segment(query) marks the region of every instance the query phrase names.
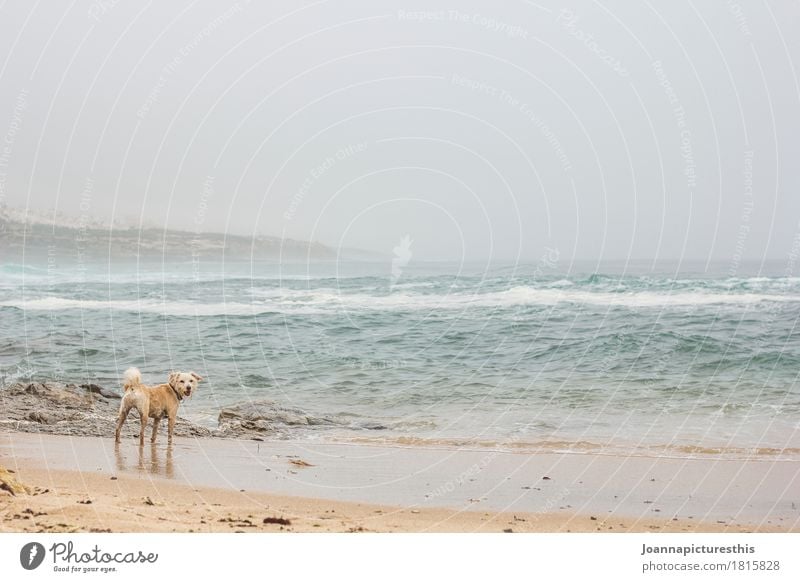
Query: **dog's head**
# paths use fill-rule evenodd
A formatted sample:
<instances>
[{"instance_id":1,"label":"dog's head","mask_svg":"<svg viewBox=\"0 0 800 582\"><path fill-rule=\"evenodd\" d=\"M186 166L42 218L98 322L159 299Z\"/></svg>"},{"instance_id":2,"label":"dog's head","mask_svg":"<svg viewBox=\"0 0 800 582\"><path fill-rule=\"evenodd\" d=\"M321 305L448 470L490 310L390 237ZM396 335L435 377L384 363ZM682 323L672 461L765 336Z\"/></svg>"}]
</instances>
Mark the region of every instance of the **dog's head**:
<instances>
[{"instance_id":1,"label":"dog's head","mask_svg":"<svg viewBox=\"0 0 800 582\"><path fill-rule=\"evenodd\" d=\"M169 375L169 384L184 397L190 397L196 389L198 384L203 378L199 375L193 372L174 372Z\"/></svg>"}]
</instances>

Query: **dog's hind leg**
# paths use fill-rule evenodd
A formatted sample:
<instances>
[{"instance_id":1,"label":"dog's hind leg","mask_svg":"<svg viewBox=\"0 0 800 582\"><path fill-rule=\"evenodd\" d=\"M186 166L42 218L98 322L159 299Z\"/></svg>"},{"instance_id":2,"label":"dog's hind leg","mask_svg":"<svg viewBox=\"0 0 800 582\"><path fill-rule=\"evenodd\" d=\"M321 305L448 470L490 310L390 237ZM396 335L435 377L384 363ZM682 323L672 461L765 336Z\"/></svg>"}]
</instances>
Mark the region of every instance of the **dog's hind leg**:
<instances>
[{"instance_id":1,"label":"dog's hind leg","mask_svg":"<svg viewBox=\"0 0 800 582\"><path fill-rule=\"evenodd\" d=\"M115 442L119 443L120 439L121 429L130 411L131 406L124 400L121 404L115 434Z\"/></svg>"},{"instance_id":2,"label":"dog's hind leg","mask_svg":"<svg viewBox=\"0 0 800 582\"><path fill-rule=\"evenodd\" d=\"M145 431L146 431L149 414L149 406L145 405L140 408L139 409L141 425L141 429L139 437L140 447L144 445Z\"/></svg>"},{"instance_id":3,"label":"dog's hind leg","mask_svg":"<svg viewBox=\"0 0 800 582\"><path fill-rule=\"evenodd\" d=\"M159 418L158 416L154 418L153 425L151 441L151 443L155 443L156 442L158 427L159 429L160 417Z\"/></svg>"}]
</instances>

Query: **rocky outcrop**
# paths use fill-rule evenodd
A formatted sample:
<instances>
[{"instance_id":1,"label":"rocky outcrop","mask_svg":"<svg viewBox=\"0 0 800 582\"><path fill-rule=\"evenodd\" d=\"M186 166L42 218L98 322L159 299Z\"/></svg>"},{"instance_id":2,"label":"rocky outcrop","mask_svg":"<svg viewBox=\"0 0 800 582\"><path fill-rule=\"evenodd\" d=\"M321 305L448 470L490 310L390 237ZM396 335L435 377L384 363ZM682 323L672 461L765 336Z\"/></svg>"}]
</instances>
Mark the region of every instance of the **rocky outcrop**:
<instances>
[{"instance_id":1,"label":"rocky outcrop","mask_svg":"<svg viewBox=\"0 0 800 582\"><path fill-rule=\"evenodd\" d=\"M319 416L308 413L300 409L282 406L273 401L262 400L248 402L224 408L220 412L218 419L218 432L225 436L234 436L238 437L249 436L259 436L282 437L288 435L292 429L303 428L313 429L340 428L371 430L381 430L387 427L378 423L354 421L351 417L334 416Z\"/></svg>"},{"instance_id":2,"label":"rocky outcrop","mask_svg":"<svg viewBox=\"0 0 800 582\"><path fill-rule=\"evenodd\" d=\"M0 389L0 429L29 432L83 436L113 436L120 402L121 394L93 384L67 384L58 382L28 383L17 383ZM176 423L175 435L180 436L210 436L211 431L179 417ZM140 427L134 411L123 428L123 434L131 437L137 434Z\"/></svg>"},{"instance_id":3,"label":"rocky outcrop","mask_svg":"<svg viewBox=\"0 0 800 582\"><path fill-rule=\"evenodd\" d=\"M222 434L241 436L254 434L281 436L287 433L290 427L309 426L335 426L339 424L334 418L312 416L299 409L282 407L273 401L254 401L228 407L221 409L218 419L219 430Z\"/></svg>"},{"instance_id":4,"label":"rocky outcrop","mask_svg":"<svg viewBox=\"0 0 800 582\"><path fill-rule=\"evenodd\" d=\"M120 403L121 394L94 384L67 384L59 382L15 383L0 389L0 430L83 436L113 437ZM349 415L314 415L297 408L282 406L276 402L263 400L246 402L224 408L219 412L217 429L209 429L178 417L175 430L175 436L264 439L269 438L287 438L296 435L296 429L321 430L341 428L361 430L381 430L387 428L383 424L361 420ZM139 430L138 414L133 410L123 428L123 436L130 437L137 435Z\"/></svg>"}]
</instances>

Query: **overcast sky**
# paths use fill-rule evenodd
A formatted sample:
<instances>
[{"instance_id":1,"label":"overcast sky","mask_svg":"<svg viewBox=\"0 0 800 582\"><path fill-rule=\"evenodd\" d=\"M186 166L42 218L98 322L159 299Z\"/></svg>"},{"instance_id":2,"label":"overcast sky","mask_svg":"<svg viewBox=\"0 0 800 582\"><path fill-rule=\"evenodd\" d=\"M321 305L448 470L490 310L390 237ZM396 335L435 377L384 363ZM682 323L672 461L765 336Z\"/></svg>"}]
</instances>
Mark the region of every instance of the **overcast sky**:
<instances>
[{"instance_id":1,"label":"overcast sky","mask_svg":"<svg viewBox=\"0 0 800 582\"><path fill-rule=\"evenodd\" d=\"M796 2L570 2L565 10L553 2L384 2L378 1L229 3L219 2L10 2L0 3L0 201L14 207L54 209L72 216L196 230L270 234L389 253L407 235L417 259L539 258L549 247L564 257L605 258L785 259L791 252L800 217L800 5Z\"/></svg>"}]
</instances>

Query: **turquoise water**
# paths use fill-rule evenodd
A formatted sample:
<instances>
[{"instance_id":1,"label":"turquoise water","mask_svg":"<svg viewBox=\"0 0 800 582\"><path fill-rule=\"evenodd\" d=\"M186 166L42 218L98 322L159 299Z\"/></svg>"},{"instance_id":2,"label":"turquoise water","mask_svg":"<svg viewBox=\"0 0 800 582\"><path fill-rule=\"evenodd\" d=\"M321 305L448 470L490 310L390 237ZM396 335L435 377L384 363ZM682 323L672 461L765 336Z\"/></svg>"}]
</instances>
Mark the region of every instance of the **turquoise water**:
<instances>
[{"instance_id":1,"label":"turquoise water","mask_svg":"<svg viewBox=\"0 0 800 582\"><path fill-rule=\"evenodd\" d=\"M638 449L683 455L714 448L739 454L796 454L800 444L800 336L800 278L774 272L732 276L723 269L652 270L646 265L580 266L559 272L530 265L490 267L438 264L409 265L393 275L389 264L274 265L249 263L201 266L185 263L62 269L5 264L0 272L0 382L48 378L118 386L123 369L137 365L149 382L161 381L171 369L195 370L207 379L181 414L212 427L221 406L263 399L346 420L336 428L298 427L292 437L455 443L508 447L545 447L571 449ZM383 430L362 429L379 424Z\"/></svg>"}]
</instances>

